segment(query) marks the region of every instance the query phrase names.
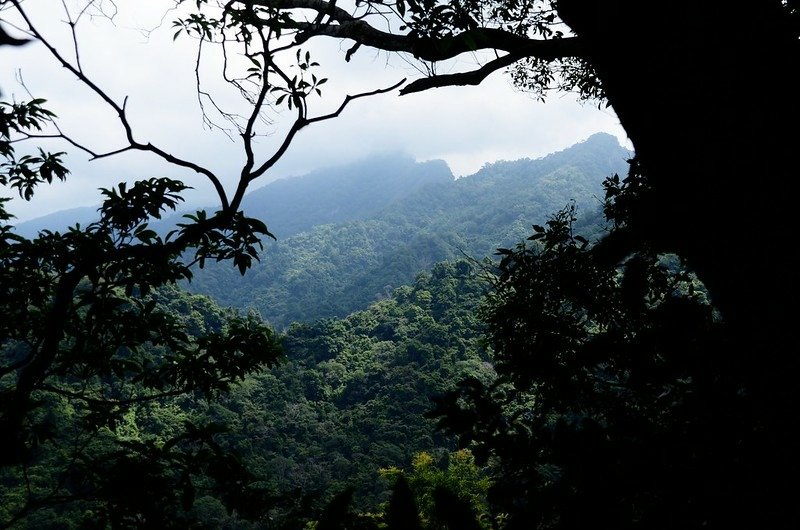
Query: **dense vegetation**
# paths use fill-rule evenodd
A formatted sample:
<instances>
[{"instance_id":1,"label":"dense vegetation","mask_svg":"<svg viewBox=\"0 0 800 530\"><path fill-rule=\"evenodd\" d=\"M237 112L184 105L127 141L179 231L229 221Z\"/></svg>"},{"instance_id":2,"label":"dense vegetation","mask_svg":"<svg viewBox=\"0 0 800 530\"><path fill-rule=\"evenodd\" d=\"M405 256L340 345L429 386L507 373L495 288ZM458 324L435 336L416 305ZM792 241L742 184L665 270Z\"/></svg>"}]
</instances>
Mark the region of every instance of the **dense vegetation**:
<instances>
[{"instance_id":1,"label":"dense vegetation","mask_svg":"<svg viewBox=\"0 0 800 530\"><path fill-rule=\"evenodd\" d=\"M283 367L251 377L208 410L211 418L232 424L239 450L259 463L258 470L281 491L297 487L306 491L343 489L353 484L360 506L375 506L392 484L378 481L377 469L391 466L406 467L415 452L430 451L441 457L443 449L455 449L452 441L435 432L432 421L423 417L431 407L430 397L448 390L453 382L467 376L487 379L493 374L487 353L481 344L481 326L475 313L487 287L467 262L437 264L430 273L422 273L412 285L399 288L389 297L343 319L328 319L309 324L301 323L291 325L283 340L288 363Z\"/></svg>"},{"instance_id":2,"label":"dense vegetation","mask_svg":"<svg viewBox=\"0 0 800 530\"><path fill-rule=\"evenodd\" d=\"M565 208L513 249L503 249L484 315L497 378L488 384L473 377L459 382L458 389L436 400L440 427L459 436L460 443L472 447L479 462L495 464L489 499L495 509L508 514L505 528L666 528L701 527L705 521L735 523L730 503L749 487L744 479L723 464L736 449L715 439L720 432L745 433L747 420L735 416L742 397L736 394L733 374L716 377L726 344L722 325L703 287L676 257L645 252L634 254L620 264L609 260L604 243L591 244L574 230L574 211ZM633 172L626 180L612 179L607 184L609 195L615 198L606 210L611 220L624 225L619 206L644 185Z\"/></svg>"},{"instance_id":3,"label":"dense vegetation","mask_svg":"<svg viewBox=\"0 0 800 530\"><path fill-rule=\"evenodd\" d=\"M411 455L426 452L415 460L414 470L428 465L428 475L446 463L455 441L435 432L433 421L423 416L431 407L430 397L448 391L453 381L472 376L488 381L493 377L476 312L488 286L469 262L439 263L428 273L421 274L412 285L397 289L392 296L348 317L292 325L281 340L287 360L283 366L247 376L227 392L210 401L198 393L132 403L88 439L78 426L89 419L77 398L65 395L47 404L49 429L60 436L44 440L31 467L3 471L2 523L18 519L35 528L80 528L90 525L136 526L134 514L148 506L139 516L165 527L187 528L194 519L213 525L250 526L241 517L283 516L289 523L311 518L313 509L292 517L290 508L305 495L317 499L316 506L336 493L355 485L355 506L365 512L377 510L387 499L401 469L412 467ZM204 296L189 295L173 288L152 295L194 337L222 328L230 315ZM227 491L212 479L233 481L240 475L248 485L235 493L242 497L232 504ZM192 445L185 433L187 426L215 449L210 453ZM189 469L211 476L186 482ZM188 467L183 472L167 464L185 460ZM482 487L480 475L463 488Z\"/></svg>"},{"instance_id":4,"label":"dense vegetation","mask_svg":"<svg viewBox=\"0 0 800 530\"><path fill-rule=\"evenodd\" d=\"M197 403L213 398L246 375L266 364L274 364L281 355L276 339L253 315L244 317L221 308L205 297L190 295L175 288L162 288L141 300L153 317L146 323L153 327L136 343L131 339L142 330L131 329L132 315L140 302L118 296L108 311L119 311L119 322L128 327L127 347L112 350L104 366L96 358L109 346L98 344L87 355L95 356L94 367L86 358L64 363L48 377L46 386L36 393L25 426L27 437L19 441L4 439L4 465L0 470L0 526L37 528L138 527L143 520L152 526L186 528L194 516L186 511L197 497L207 497L249 516L253 510L246 504L258 498L260 490L249 472L217 438L221 429L197 413ZM2 360L19 359L24 347L20 340L3 343ZM242 361L249 341L259 352L255 359L265 359L252 367ZM5 376L2 389L5 407L14 404L10 377ZM171 343L158 342L159 324L170 328Z\"/></svg>"},{"instance_id":5,"label":"dense vegetation","mask_svg":"<svg viewBox=\"0 0 800 530\"><path fill-rule=\"evenodd\" d=\"M708 483L707 475L728 476L718 465L733 448L697 442L722 428L742 429L745 423L725 424L708 418L732 418L739 403L733 386L719 389L701 354L718 348L721 327L704 289L677 257L651 252L634 253L621 263L613 259L615 238L630 222L630 203L649 189L635 162L626 180L615 176L605 182L605 213L614 230L598 244L604 230L596 212L578 223L578 204L589 210L597 196L587 175L611 168L624 153L609 136L599 135L563 152L539 160L492 164L465 180L430 184L391 203L369 219L317 227L281 242L297 262L286 271L299 276L293 290L274 291L275 311L352 291L355 284L384 290L305 311L345 312L347 306L378 300L349 316L289 324L280 340L286 363L267 371L240 367L225 377L223 357L210 356L220 376L201 380L191 364L174 374L184 385L165 392L154 377L159 363L176 361L175 344L159 345L151 334L129 354L110 356L108 368L124 385L98 372L97 385L76 387L68 370L53 378L40 409L49 413L33 423L41 440L29 443L23 466L4 467L3 521L44 527L100 525L137 526L138 519L179 528L198 523L215 527L258 528L268 521L293 529L313 520L339 527L507 528L584 526L589 519L620 527L658 527L675 501L689 506L665 520L692 523L720 517L719 508L730 495ZM142 296L133 285L128 293L106 294L122 312L139 305L187 333L184 341L205 351L213 337L259 317L220 310L210 299L163 287ZM485 252L526 232L522 218L559 201L572 203L535 227L529 243L502 250L496 269L468 261L440 262L407 286L394 288L387 278L400 278L454 253L446 244L426 247L424 235L395 249L385 243L428 227L431 240L447 241L448 232L463 251ZM398 267L363 266L352 274L353 254L367 254L387 265L406 255ZM251 300L262 295L263 266L246 285ZM700 488L684 488L679 502L669 493L691 474ZM200 287L221 276L219 268L200 275ZM710 391L727 398L712 406L704 403ZM453 452L457 447L471 447L477 456ZM419 519L398 516L412 506ZM532 180L544 193L534 195L527 182ZM708 494L724 500L709 504Z\"/></svg>"},{"instance_id":6,"label":"dense vegetation","mask_svg":"<svg viewBox=\"0 0 800 530\"><path fill-rule=\"evenodd\" d=\"M271 524L290 529L316 523L319 528L501 528L505 529L583 527L591 523L623 528L700 526L707 520L732 524L739 512L728 507L749 492L748 474L725 466L746 439L750 423L736 373L715 368L726 345L725 329L704 288L678 257L643 248L618 262L618 238L629 226L637 199L651 191L635 160L626 179L615 176L605 181L605 213L612 230L605 238L595 216L578 225L575 203L553 215L522 244L498 251L502 259L492 270L468 261L438 263L409 286L385 290L381 300L344 318L290 324L280 341L288 363L270 371L258 370L278 359L278 344L256 314L241 315L220 309L208 299L170 288L128 283L111 275L81 285L67 339L59 347L65 357L41 378L23 422L29 436L6 439L11 459L2 470L4 525L184 528L198 523L215 527L256 528ZM440 183L387 207L381 215L397 224L403 216L431 212L458 227L471 226L475 247L494 237L508 238L521 224L499 207L477 223L452 213L471 204ZM161 188L167 208L174 204L171 181L152 181L108 191L100 221L88 229L101 242L108 236L122 249L134 238L147 242L159 236L141 227L135 208L140 194ZM466 179L464 191L472 202L484 196L506 205L516 197L494 198L489 189L520 190L516 164L499 164L483 170L507 169L508 179ZM64 236L45 232L30 243L6 228L6 259L13 264L41 244L75 240L76 252L89 247L77 229ZM620 149L602 136L532 164L546 167L537 183L576 173L570 156L597 145ZM2 350L10 374L34 346L36 320ZM9 384L4 420L10 424L20 388ZM82 342L81 326L102 329L107 341ZM334 224L286 240L295 244L320 229L333 236ZM604 149L589 149L584 164L592 169L592 155L603 160ZM335 255L330 246L307 262L310 269L326 255ZM451 192L455 209L443 208L442 190ZM41 268L38 286L59 276ZM378 217L343 225L348 228L383 220ZM714 441L718 432L728 432L728 444ZM189 275L188 268L176 265L176 278ZM476 455L455 451L469 446Z\"/></svg>"},{"instance_id":7,"label":"dense vegetation","mask_svg":"<svg viewBox=\"0 0 800 530\"><path fill-rule=\"evenodd\" d=\"M185 422L166 434L156 424L149 440L129 440L113 431L139 405L180 397L212 399L246 375L276 364L282 352L273 332L257 315L222 311L207 303L189 301L173 308L173 297L161 298L162 290L192 274L184 255L228 261L244 272L256 254L260 237L269 234L264 223L234 210L207 216L201 211L163 237L147 227L149 221L178 206L185 184L162 176L101 190L105 199L96 222L62 232L43 231L29 239L16 234L4 204L11 199L0 197L0 307L4 317L0 326L0 462L3 526L22 525L30 515L33 526L61 525L61 515L48 516L48 508L85 507L70 523L118 527L185 525L178 507L190 507L198 487L212 489L227 507L249 513L251 481L247 471L213 439L216 427ZM39 99L16 103L0 102L0 185L30 201L39 185L68 178L60 152L30 151L17 141L46 126L54 118Z\"/></svg>"}]
</instances>

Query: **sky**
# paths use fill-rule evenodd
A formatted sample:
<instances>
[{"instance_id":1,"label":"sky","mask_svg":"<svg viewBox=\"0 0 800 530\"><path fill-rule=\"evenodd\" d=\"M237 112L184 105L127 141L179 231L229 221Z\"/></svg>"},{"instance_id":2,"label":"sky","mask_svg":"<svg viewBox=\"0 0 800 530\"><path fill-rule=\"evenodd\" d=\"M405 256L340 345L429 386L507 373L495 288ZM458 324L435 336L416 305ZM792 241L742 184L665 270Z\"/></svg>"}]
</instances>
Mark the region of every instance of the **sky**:
<instances>
[{"instance_id":1,"label":"sky","mask_svg":"<svg viewBox=\"0 0 800 530\"><path fill-rule=\"evenodd\" d=\"M544 103L514 88L505 72L495 72L478 87L450 87L404 96L394 92L353 101L338 118L314 124L301 131L277 166L251 185L254 189L274 180L387 152L404 152L419 160L444 159L457 177L472 174L486 163L527 157L536 158L567 147L601 131L616 135L623 145L630 146L613 110L579 102L573 94L551 93ZM98 17L81 19L77 34L83 72L120 104L127 97L127 107L137 141L150 142L172 154L213 169L231 194L245 156L240 141L232 141L224 133L204 127L195 86L196 41L182 37L174 41L171 21L176 14L166 12L171 0L117 0L114 22ZM123 131L113 111L55 60L39 42L19 48L0 47L0 88L5 99L29 100L26 90L48 100L47 106L57 114L61 131L97 152L112 151L125 145ZM152 176L169 176L183 180L195 189L187 195L187 203L214 205L215 200L211 184L193 172L170 166L151 154L131 153L90 161L88 155L61 141L43 141L27 146L16 144L20 152L40 144L50 150L67 152L66 161L71 173L66 182L40 188L31 203L16 199L6 206L21 222L58 210L100 203L98 188ZM321 64L318 76L328 78L321 98L312 101L310 116L325 114L337 108L346 95L388 87L404 78L415 79L422 75L407 58L362 47L348 64L343 58L349 43L319 38L308 45L314 59ZM36 26L73 62L75 56L61 0L38 0L24 3ZM293 118L287 110L272 112L256 144L256 159L265 160L276 150ZM214 54L206 54L201 72L202 86L216 94L218 102L232 109L240 105L220 77ZM474 57L465 55L440 67L443 72L475 67ZM6 10L1 18L13 23L13 14ZM80 0L65 0L66 6L77 5Z\"/></svg>"}]
</instances>

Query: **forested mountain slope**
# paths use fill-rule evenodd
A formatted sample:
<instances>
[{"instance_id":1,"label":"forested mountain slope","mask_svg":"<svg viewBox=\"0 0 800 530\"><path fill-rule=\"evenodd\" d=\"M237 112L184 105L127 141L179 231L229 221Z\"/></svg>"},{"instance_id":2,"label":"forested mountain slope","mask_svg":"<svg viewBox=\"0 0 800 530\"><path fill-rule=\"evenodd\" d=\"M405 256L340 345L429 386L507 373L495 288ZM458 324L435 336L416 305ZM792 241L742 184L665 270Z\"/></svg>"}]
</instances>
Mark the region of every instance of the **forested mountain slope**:
<instances>
[{"instance_id":1,"label":"forested mountain slope","mask_svg":"<svg viewBox=\"0 0 800 530\"><path fill-rule=\"evenodd\" d=\"M355 485L358 504L373 507L383 500L392 484L379 478L378 469L392 466L407 467L414 452L430 451L441 456L446 449L455 449L454 443L435 431L434 422L423 415L433 407L430 398L449 389L463 377L491 378L493 372L482 343L482 326L476 312L488 287L479 273L466 261L436 264L430 272L420 274L411 285L398 288L389 297L347 317L292 325L283 340L288 362L282 367L250 377L217 403L196 405L204 420L221 421L231 426L227 442L243 456L249 469L265 477L277 492L300 488L307 493L320 492L326 495Z\"/></svg>"},{"instance_id":2,"label":"forested mountain slope","mask_svg":"<svg viewBox=\"0 0 800 530\"><path fill-rule=\"evenodd\" d=\"M391 293L393 288L410 282L416 274L443 260L469 256L479 258L492 254L497 247L511 245L526 236L532 223L541 223L551 214L573 200L584 214L589 214L598 208L602 180L613 174L626 172L629 152L621 147L612 135L596 134L585 141L560 152L535 160L527 159L489 164L472 176L428 184L409 196L392 202L367 219L319 226L274 243L268 242L260 262L243 279L233 268L212 266L198 272L189 287L191 291L210 295L224 305L255 308L271 323L280 328L294 321L308 321L323 317L343 316ZM252 211L248 214L263 217L272 228L269 212Z\"/></svg>"}]
</instances>

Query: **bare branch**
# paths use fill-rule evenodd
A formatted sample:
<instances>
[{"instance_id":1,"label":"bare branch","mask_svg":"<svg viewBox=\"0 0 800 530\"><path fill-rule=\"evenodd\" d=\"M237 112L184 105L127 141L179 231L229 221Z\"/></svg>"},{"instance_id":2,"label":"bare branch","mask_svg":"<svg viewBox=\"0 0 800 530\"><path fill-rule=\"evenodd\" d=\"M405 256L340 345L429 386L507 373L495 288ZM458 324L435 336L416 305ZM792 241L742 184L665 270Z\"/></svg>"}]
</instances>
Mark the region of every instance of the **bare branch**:
<instances>
[{"instance_id":1,"label":"bare branch","mask_svg":"<svg viewBox=\"0 0 800 530\"><path fill-rule=\"evenodd\" d=\"M361 46L361 42L356 42L353 46L348 49L345 56L345 61L348 62L350 61L352 57L358 50Z\"/></svg>"},{"instance_id":2,"label":"bare branch","mask_svg":"<svg viewBox=\"0 0 800 530\"><path fill-rule=\"evenodd\" d=\"M476 70L453 74L435 75L413 81L400 91L400 95L406 95L412 93L419 92L433 88L448 86L478 85L489 75L495 71L508 66L528 56L524 53L511 53L493 60L492 60Z\"/></svg>"},{"instance_id":3,"label":"bare branch","mask_svg":"<svg viewBox=\"0 0 800 530\"><path fill-rule=\"evenodd\" d=\"M398 82L391 86L383 89L379 89L369 92L361 93L354 95L348 95L337 110L332 113L307 120L307 124L310 124L338 117L348 104L353 100L389 92L399 87L406 82L406 77Z\"/></svg>"},{"instance_id":4,"label":"bare branch","mask_svg":"<svg viewBox=\"0 0 800 530\"><path fill-rule=\"evenodd\" d=\"M25 133L23 138L12 141L12 143L30 139L60 139L65 141L80 150L91 156L90 160L95 160L111 156L134 149L131 145L105 153L98 153L78 142L69 136L63 133L59 130L59 134L35 134Z\"/></svg>"},{"instance_id":5,"label":"bare branch","mask_svg":"<svg viewBox=\"0 0 800 530\"><path fill-rule=\"evenodd\" d=\"M221 44L222 48L223 60L222 76L224 80L239 90L241 96L247 101L252 104L253 103L253 99L249 92L238 80L233 78L228 75L229 60L228 56L228 52L225 39Z\"/></svg>"},{"instance_id":6,"label":"bare branch","mask_svg":"<svg viewBox=\"0 0 800 530\"><path fill-rule=\"evenodd\" d=\"M133 404L147 402L168 397L179 396L187 391L183 388L160 392L149 395L140 396L133 398L116 400L105 397L92 398L81 392L74 392L56 387L48 384L40 385L40 389L59 395L98 405L106 405L125 406Z\"/></svg>"},{"instance_id":7,"label":"bare branch","mask_svg":"<svg viewBox=\"0 0 800 530\"><path fill-rule=\"evenodd\" d=\"M203 175L209 179L217 192L223 209L227 209L229 205L227 195L218 177L208 169L192 162L181 159L170 154L150 143L146 144L136 141L133 135L133 131L126 114L127 96L121 106L111 98L108 94L92 81L78 68L65 59L61 54L35 27L22 7L20 0L11 0L13 5L23 18L30 31L48 50L62 66L77 76L79 80L87 86L113 109L115 110L123 127L131 149L150 152L155 154L171 164L189 169Z\"/></svg>"},{"instance_id":8,"label":"bare branch","mask_svg":"<svg viewBox=\"0 0 800 530\"><path fill-rule=\"evenodd\" d=\"M54 127L58 134L40 134L24 133L24 137L14 141L12 143L29 139L39 138L42 139L62 139L75 147L83 151L91 156L90 161L111 156L133 149L131 145L105 153L98 153L78 142L70 136L64 133L56 121L53 120L49 122ZM25 82L21 71L17 71L16 76L19 83L29 96L33 99L35 98Z\"/></svg>"},{"instance_id":9,"label":"bare branch","mask_svg":"<svg viewBox=\"0 0 800 530\"><path fill-rule=\"evenodd\" d=\"M2 20L2 25L0 25L0 45L20 46L31 42L31 39L22 39L13 37L7 33L3 27L3 25L7 25L22 33L26 34L33 38L34 36L27 30L5 20Z\"/></svg>"},{"instance_id":10,"label":"bare branch","mask_svg":"<svg viewBox=\"0 0 800 530\"><path fill-rule=\"evenodd\" d=\"M288 148L295 135L306 126L310 124L319 122L334 118L340 115L347 105L353 100L365 97L386 93L396 89L406 82L405 78L389 87L359 94L346 96L346 97L338 109L332 113L309 119L304 119L298 118L293 125L280 147L271 158L250 174L250 180L254 180L265 173L269 169L280 159Z\"/></svg>"},{"instance_id":11,"label":"bare branch","mask_svg":"<svg viewBox=\"0 0 800 530\"><path fill-rule=\"evenodd\" d=\"M76 65L77 69L82 72L83 70L81 65L79 49L76 29L77 21L72 19L71 13L64 0L62 0L62 5L67 18L67 22L69 26L73 43ZM88 4L79 15L79 19L89 6Z\"/></svg>"},{"instance_id":12,"label":"bare branch","mask_svg":"<svg viewBox=\"0 0 800 530\"><path fill-rule=\"evenodd\" d=\"M218 113L227 121L230 123L241 133L241 128L236 120L236 116L225 111L217 104L212 95L202 89L201 84L200 69L203 45L205 38L201 36L198 46L195 64L195 74L196 90L198 102L201 112L203 123L211 129L212 128L219 130L231 140L233 140L230 129L220 126L209 117L206 111L203 101L203 96L207 99Z\"/></svg>"},{"instance_id":13,"label":"bare branch","mask_svg":"<svg viewBox=\"0 0 800 530\"><path fill-rule=\"evenodd\" d=\"M268 52L268 44L267 39L263 32L262 27L257 30L261 39L264 58L264 63L262 67L262 84L248 120L245 129L242 134L243 141L246 154L246 162L242 169L240 180L240 186L246 186L251 179L250 173L255 163L255 158L252 146L252 141L256 119L260 113L269 90L269 85L267 82L267 77L270 66L288 82L288 77L282 72L272 60L271 56ZM302 112L298 115L298 119L302 118ZM238 189L237 196L239 196Z\"/></svg>"}]
</instances>

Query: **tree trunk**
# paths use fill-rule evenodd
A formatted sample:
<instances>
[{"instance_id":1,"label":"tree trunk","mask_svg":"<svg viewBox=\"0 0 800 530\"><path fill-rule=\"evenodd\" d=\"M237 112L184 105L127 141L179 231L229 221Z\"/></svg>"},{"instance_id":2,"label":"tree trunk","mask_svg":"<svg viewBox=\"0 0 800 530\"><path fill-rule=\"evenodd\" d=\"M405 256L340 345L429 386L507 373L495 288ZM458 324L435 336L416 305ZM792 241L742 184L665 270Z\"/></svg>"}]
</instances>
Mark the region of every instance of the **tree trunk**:
<instances>
[{"instance_id":1,"label":"tree trunk","mask_svg":"<svg viewBox=\"0 0 800 530\"><path fill-rule=\"evenodd\" d=\"M651 246L683 255L705 283L724 318L731 339L726 366L715 367L715 374L742 398L731 421L742 423L735 440L717 436L721 457L717 465L729 470L710 469L736 481L718 501L732 523L748 522L762 528L798 523L792 484L799 469L791 429L798 426L798 341L790 311L797 301L799 264L794 242L797 225L790 184L799 173L794 161L798 154L800 46L797 35L779 1L734 2L717 0L684 3L631 0L560 0L558 7L562 17L587 44L588 59L602 81L609 101L633 143L640 164L654 191L653 198L643 205L634 228ZM730 402L729 396L720 396L720 414Z\"/></svg>"}]
</instances>

